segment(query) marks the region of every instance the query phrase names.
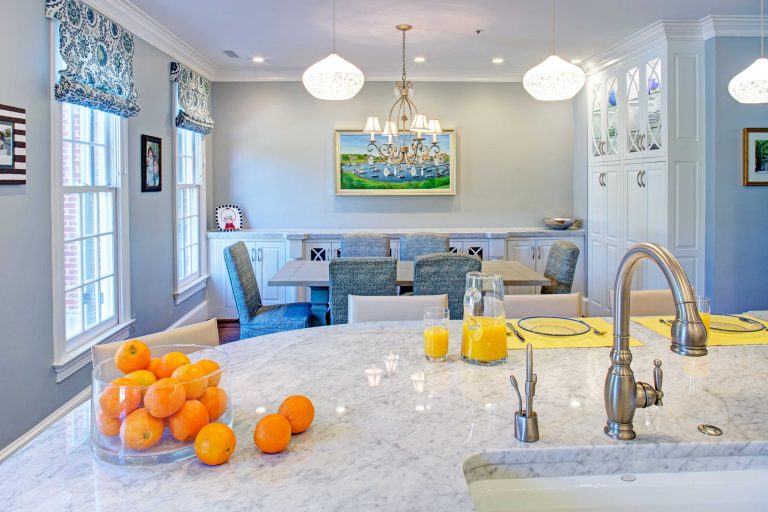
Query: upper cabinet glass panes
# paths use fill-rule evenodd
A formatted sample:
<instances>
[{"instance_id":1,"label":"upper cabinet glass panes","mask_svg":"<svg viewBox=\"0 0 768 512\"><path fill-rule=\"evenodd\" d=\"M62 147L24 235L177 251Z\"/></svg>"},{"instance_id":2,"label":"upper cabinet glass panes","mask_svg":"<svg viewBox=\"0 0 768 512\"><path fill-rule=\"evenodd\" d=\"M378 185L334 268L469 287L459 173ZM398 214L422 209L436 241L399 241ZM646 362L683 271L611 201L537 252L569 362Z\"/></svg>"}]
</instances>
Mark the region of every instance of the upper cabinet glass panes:
<instances>
[{"instance_id":1,"label":"upper cabinet glass panes","mask_svg":"<svg viewBox=\"0 0 768 512\"><path fill-rule=\"evenodd\" d=\"M610 155L614 155L618 153L618 130L617 107L617 81L616 77L610 77L606 83L607 100L606 115L606 147L605 154Z\"/></svg>"},{"instance_id":2,"label":"upper cabinet glass panes","mask_svg":"<svg viewBox=\"0 0 768 512\"><path fill-rule=\"evenodd\" d=\"M640 68L634 67L627 72L626 78L627 100L627 152L632 153L642 150L642 136L640 128L641 124L640 115Z\"/></svg>"},{"instance_id":3,"label":"upper cabinet glass panes","mask_svg":"<svg viewBox=\"0 0 768 512\"><path fill-rule=\"evenodd\" d=\"M602 83L593 84L592 90L591 105L592 127L592 155L596 157L600 156L604 154L602 135Z\"/></svg>"},{"instance_id":4,"label":"upper cabinet glass panes","mask_svg":"<svg viewBox=\"0 0 768 512\"><path fill-rule=\"evenodd\" d=\"M657 150L661 148L662 142L662 72L661 58L656 58L649 61L646 66L647 88L647 135L648 139L647 149L652 150Z\"/></svg>"}]
</instances>

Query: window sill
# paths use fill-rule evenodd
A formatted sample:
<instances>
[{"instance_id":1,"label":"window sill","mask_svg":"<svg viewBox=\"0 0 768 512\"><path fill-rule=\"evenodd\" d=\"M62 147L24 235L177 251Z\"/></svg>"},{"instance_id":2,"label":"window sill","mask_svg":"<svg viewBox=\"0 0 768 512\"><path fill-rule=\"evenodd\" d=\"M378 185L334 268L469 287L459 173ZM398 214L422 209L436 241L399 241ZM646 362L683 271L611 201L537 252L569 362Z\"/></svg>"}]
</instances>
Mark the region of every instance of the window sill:
<instances>
[{"instance_id":1,"label":"window sill","mask_svg":"<svg viewBox=\"0 0 768 512\"><path fill-rule=\"evenodd\" d=\"M71 352L65 355L61 360L53 362L53 367L56 373L56 383L61 382L91 362L91 354L90 350L93 345L127 339L130 329L135 322L132 318L131 320L117 325L100 334Z\"/></svg>"},{"instance_id":2,"label":"window sill","mask_svg":"<svg viewBox=\"0 0 768 512\"><path fill-rule=\"evenodd\" d=\"M185 284L174 292L174 299L175 305L179 305L194 295L201 290L205 289L209 275L206 274L190 282Z\"/></svg>"}]
</instances>

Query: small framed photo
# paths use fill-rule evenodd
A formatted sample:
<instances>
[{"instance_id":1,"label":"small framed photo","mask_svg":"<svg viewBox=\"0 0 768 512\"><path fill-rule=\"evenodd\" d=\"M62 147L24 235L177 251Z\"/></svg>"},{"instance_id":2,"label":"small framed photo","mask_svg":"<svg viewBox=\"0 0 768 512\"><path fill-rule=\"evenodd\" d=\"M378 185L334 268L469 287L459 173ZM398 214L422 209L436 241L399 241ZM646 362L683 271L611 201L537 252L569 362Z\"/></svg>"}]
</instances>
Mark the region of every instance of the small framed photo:
<instances>
[{"instance_id":1,"label":"small framed photo","mask_svg":"<svg viewBox=\"0 0 768 512\"><path fill-rule=\"evenodd\" d=\"M14 169L14 126L12 122L0 120L0 168L5 169Z\"/></svg>"},{"instance_id":2,"label":"small framed photo","mask_svg":"<svg viewBox=\"0 0 768 512\"><path fill-rule=\"evenodd\" d=\"M221 231L238 231L242 229L243 222L242 221L242 213L239 207L232 205L223 205L216 208L215 216L218 228Z\"/></svg>"},{"instance_id":3,"label":"small framed photo","mask_svg":"<svg viewBox=\"0 0 768 512\"><path fill-rule=\"evenodd\" d=\"M743 149L744 153L743 158L743 182L744 186L768 186L768 128L745 128L743 134Z\"/></svg>"},{"instance_id":4,"label":"small framed photo","mask_svg":"<svg viewBox=\"0 0 768 512\"><path fill-rule=\"evenodd\" d=\"M141 161L142 165L141 172L141 192L153 192L162 190L162 142L160 138L147 135L141 135Z\"/></svg>"}]
</instances>

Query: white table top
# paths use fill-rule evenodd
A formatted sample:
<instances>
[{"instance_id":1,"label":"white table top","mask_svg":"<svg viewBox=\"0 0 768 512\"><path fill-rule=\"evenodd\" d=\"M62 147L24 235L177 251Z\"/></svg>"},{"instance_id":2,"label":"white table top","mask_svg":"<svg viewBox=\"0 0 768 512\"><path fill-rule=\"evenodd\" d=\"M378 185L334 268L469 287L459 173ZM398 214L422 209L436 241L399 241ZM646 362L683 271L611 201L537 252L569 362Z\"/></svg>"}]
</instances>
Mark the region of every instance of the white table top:
<instances>
[{"instance_id":1,"label":"white table top","mask_svg":"<svg viewBox=\"0 0 768 512\"><path fill-rule=\"evenodd\" d=\"M316 261L294 260L286 263L268 282L268 286L306 286L325 287L329 286L329 261ZM541 286L550 284L550 280L520 263L515 261L498 260L482 261L482 272L502 274L505 286ZM413 286L414 263L410 261L398 261L397 276L397 286Z\"/></svg>"},{"instance_id":2,"label":"white table top","mask_svg":"<svg viewBox=\"0 0 768 512\"><path fill-rule=\"evenodd\" d=\"M768 418L764 390L768 346L712 347L707 358L687 358L670 353L668 340L632 322L632 334L647 345L632 348L637 379L650 380L655 357L664 359L664 406L638 410L634 420L638 438L630 442L615 441L604 435L603 387L611 349L536 350L535 359L538 384L534 405L539 417L541 441L531 444L518 443L513 436L513 417L517 404L507 378L513 372L522 381L524 370L524 350L510 351L508 364L487 369L458 362L460 323L451 323L449 362L429 363L423 360L421 322L402 322L322 327L288 332L222 345L231 356L231 390L237 446L231 461L219 467L206 467L194 459L153 467L117 467L92 459L88 438L89 410L88 402L60 420L0 466L0 502L4 511L114 511L205 510L228 511L277 510L376 510L461 511L473 509L465 481L486 477L495 467L478 461L495 460L518 465L524 477L563 471L576 474L587 471L620 472L639 460L655 471L677 471L661 462L664 457L684 457L687 470L705 469L700 454L731 461L731 470L757 466L768 460ZM251 441L261 406L271 414L289 394L307 394L315 403L316 417L310 430L293 438L286 453L262 455ZM383 368L382 356L393 350L402 358L393 376L383 376L377 387L369 387L364 370L374 365ZM702 422L722 427L723 437L707 437L695 429ZM426 377L423 393L416 391L410 376L423 371Z\"/></svg>"}]
</instances>

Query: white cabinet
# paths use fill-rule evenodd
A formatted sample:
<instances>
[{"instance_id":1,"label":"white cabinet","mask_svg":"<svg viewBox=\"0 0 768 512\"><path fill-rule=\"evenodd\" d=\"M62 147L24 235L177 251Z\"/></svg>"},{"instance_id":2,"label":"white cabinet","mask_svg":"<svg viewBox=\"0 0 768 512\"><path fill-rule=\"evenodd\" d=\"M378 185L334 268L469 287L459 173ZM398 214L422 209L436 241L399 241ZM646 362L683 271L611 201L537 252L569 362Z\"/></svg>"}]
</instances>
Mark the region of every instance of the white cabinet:
<instances>
[{"instance_id":1,"label":"white cabinet","mask_svg":"<svg viewBox=\"0 0 768 512\"><path fill-rule=\"evenodd\" d=\"M558 240L566 240L572 242L579 248L580 252L573 284L572 291L585 293L586 272L584 244L582 237L565 237L518 238L507 241L507 254L506 259L519 262L539 273L544 273L551 247ZM541 287L525 286L510 286L505 289L505 294L534 294L539 293Z\"/></svg>"},{"instance_id":2,"label":"white cabinet","mask_svg":"<svg viewBox=\"0 0 768 512\"><path fill-rule=\"evenodd\" d=\"M590 301L590 308L599 311L607 310L608 290L612 288L621 253L621 236L620 213L621 195L620 184L621 178L620 165L595 166L590 170L588 222L588 239L589 277L587 294Z\"/></svg>"},{"instance_id":3,"label":"white cabinet","mask_svg":"<svg viewBox=\"0 0 768 512\"><path fill-rule=\"evenodd\" d=\"M449 243L449 251L453 253L459 253L474 256L476 256L482 260L490 260L490 245L488 240L470 239L465 240L451 239Z\"/></svg>"}]
</instances>

